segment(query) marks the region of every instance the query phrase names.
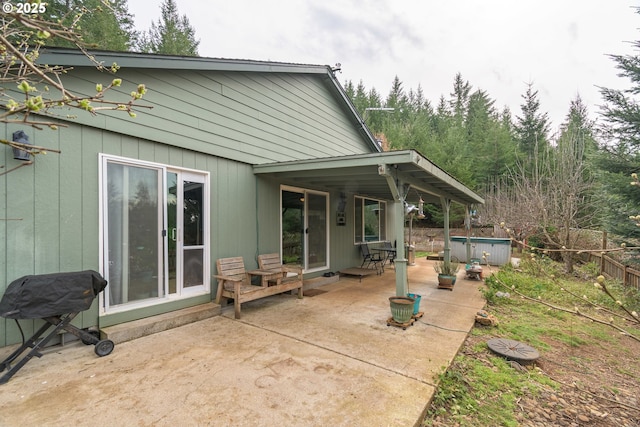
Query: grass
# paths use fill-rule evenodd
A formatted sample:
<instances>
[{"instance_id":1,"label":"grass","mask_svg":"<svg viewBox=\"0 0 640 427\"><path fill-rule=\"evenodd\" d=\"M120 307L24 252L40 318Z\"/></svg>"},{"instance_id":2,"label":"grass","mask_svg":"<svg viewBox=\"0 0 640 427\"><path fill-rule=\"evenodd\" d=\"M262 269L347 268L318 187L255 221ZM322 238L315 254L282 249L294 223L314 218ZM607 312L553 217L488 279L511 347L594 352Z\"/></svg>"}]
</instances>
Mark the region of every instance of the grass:
<instances>
[{"instance_id":1,"label":"grass","mask_svg":"<svg viewBox=\"0 0 640 427\"><path fill-rule=\"evenodd\" d=\"M422 426L441 425L478 426L483 425L518 426L516 406L518 399L524 396L535 396L543 390L556 388L560 386L538 369L531 369L524 373L514 369L503 359L488 351L486 340L498 336L524 342L538 349L543 355L559 343L575 349L593 345L606 347L612 352L623 352L628 350L619 342L619 334L608 326L592 322L573 314L556 310L542 304L518 297L517 293L560 307L571 309L578 308L581 312L602 318L603 310L594 308L588 301L594 302L609 310L618 310L617 303L593 286L597 269L589 265L580 268L576 273L580 278L564 276L560 270L561 266L545 258L523 259L520 271L505 267L485 281L487 285L482 291L487 301L487 310L498 317L500 323L498 327L473 328L470 339L477 343L458 354L449 368L438 376L438 388ZM612 292L617 295L629 310L640 311L640 293L607 283ZM588 361L582 358L580 362L588 370ZM628 372L624 366L616 366L617 370ZM640 335L639 327L630 332ZM500 296L509 291L509 297ZM628 325L623 320L620 324Z\"/></svg>"},{"instance_id":2,"label":"grass","mask_svg":"<svg viewBox=\"0 0 640 427\"><path fill-rule=\"evenodd\" d=\"M522 375L514 374L514 369L503 359L496 357L489 358L488 362L465 355L459 355L450 368L439 376L439 386L432 402L429 418L423 425L432 425L429 421L438 416L446 416L449 424L457 423L461 426L496 425L509 426L518 426L514 413L517 400L521 397L534 395L544 386L554 387L555 385L547 378L542 375L535 375L527 381L522 381Z\"/></svg>"},{"instance_id":3,"label":"grass","mask_svg":"<svg viewBox=\"0 0 640 427\"><path fill-rule=\"evenodd\" d=\"M415 254L416 258L424 258L430 255L436 255L438 254L434 252L422 251L415 251Z\"/></svg>"}]
</instances>

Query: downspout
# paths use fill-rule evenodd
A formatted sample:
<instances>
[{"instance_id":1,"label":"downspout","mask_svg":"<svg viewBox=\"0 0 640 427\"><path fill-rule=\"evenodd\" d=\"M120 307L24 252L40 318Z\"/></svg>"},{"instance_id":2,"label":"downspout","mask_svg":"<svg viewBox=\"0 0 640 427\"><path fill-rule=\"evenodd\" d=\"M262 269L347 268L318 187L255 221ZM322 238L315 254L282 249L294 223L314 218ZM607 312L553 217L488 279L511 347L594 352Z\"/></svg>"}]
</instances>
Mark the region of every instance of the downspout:
<instances>
[{"instance_id":1,"label":"downspout","mask_svg":"<svg viewBox=\"0 0 640 427\"><path fill-rule=\"evenodd\" d=\"M379 175L385 177L391 192L394 199L393 210L394 208L394 222L392 226L397 239L401 239L397 245L396 259L394 260L396 281L396 296L404 296L408 293L407 260L406 258L404 240L404 216L405 206L404 206L406 195L408 191L404 191L407 185L397 180L391 173L391 166L382 164L377 167Z\"/></svg>"}]
</instances>

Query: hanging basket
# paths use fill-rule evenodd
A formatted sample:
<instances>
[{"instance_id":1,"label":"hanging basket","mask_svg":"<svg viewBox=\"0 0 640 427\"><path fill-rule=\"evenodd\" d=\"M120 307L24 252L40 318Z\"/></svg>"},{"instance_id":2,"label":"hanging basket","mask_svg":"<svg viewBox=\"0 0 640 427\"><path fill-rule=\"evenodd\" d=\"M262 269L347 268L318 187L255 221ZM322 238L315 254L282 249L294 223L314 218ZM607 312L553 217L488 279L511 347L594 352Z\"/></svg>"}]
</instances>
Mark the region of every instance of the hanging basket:
<instances>
[{"instance_id":1,"label":"hanging basket","mask_svg":"<svg viewBox=\"0 0 640 427\"><path fill-rule=\"evenodd\" d=\"M415 299L408 297L403 297L395 296L393 297L389 297L391 313L394 321L398 323L403 324L409 322L413 315Z\"/></svg>"}]
</instances>

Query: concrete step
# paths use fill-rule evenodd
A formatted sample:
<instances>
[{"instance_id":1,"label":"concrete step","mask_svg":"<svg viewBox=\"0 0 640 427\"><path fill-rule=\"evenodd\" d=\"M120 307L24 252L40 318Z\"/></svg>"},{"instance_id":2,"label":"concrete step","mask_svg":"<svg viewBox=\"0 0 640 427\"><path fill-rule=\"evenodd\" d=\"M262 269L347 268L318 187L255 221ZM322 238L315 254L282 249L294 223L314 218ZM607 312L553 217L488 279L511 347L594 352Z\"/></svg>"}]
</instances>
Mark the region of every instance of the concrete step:
<instances>
[{"instance_id":1,"label":"concrete step","mask_svg":"<svg viewBox=\"0 0 640 427\"><path fill-rule=\"evenodd\" d=\"M115 344L124 342L181 326L215 316L220 315L221 311L220 305L213 303L207 303L164 314L141 319L125 323L107 327L101 329L101 339L111 339Z\"/></svg>"}]
</instances>

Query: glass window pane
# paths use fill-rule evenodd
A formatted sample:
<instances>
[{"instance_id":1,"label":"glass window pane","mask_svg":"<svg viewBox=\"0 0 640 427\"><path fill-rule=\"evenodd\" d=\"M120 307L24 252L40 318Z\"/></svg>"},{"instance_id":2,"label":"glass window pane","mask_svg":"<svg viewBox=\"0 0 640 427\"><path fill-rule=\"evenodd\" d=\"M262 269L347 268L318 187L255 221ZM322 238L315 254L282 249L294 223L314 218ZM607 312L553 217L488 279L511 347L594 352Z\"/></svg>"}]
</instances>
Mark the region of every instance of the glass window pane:
<instances>
[{"instance_id":1,"label":"glass window pane","mask_svg":"<svg viewBox=\"0 0 640 427\"><path fill-rule=\"evenodd\" d=\"M386 202L379 202L379 227L380 231L379 238L382 241L387 240L386 235Z\"/></svg>"},{"instance_id":2,"label":"glass window pane","mask_svg":"<svg viewBox=\"0 0 640 427\"><path fill-rule=\"evenodd\" d=\"M204 264L203 259L204 253L204 249L190 249L184 251L184 287L186 288L194 286L199 286L203 285L203 268Z\"/></svg>"},{"instance_id":3,"label":"glass window pane","mask_svg":"<svg viewBox=\"0 0 640 427\"><path fill-rule=\"evenodd\" d=\"M307 206L308 244L309 251L307 268L318 268L327 265L327 229L326 225L327 219L327 196L320 194L307 193L306 196L308 200Z\"/></svg>"},{"instance_id":4,"label":"glass window pane","mask_svg":"<svg viewBox=\"0 0 640 427\"><path fill-rule=\"evenodd\" d=\"M360 197L354 197L355 204L354 211L354 231L355 243L382 241L386 239L386 202Z\"/></svg>"},{"instance_id":5,"label":"glass window pane","mask_svg":"<svg viewBox=\"0 0 640 427\"><path fill-rule=\"evenodd\" d=\"M203 183L196 182L184 181L184 246L193 246L202 245L204 241L203 234L203 226L202 222L203 216Z\"/></svg>"},{"instance_id":6,"label":"glass window pane","mask_svg":"<svg viewBox=\"0 0 640 427\"><path fill-rule=\"evenodd\" d=\"M158 296L159 288L159 245L160 233L158 204L160 176L158 169L154 169L109 163L107 169L107 178L108 252L110 306Z\"/></svg>"},{"instance_id":7,"label":"glass window pane","mask_svg":"<svg viewBox=\"0 0 640 427\"><path fill-rule=\"evenodd\" d=\"M355 243L360 243L364 241L363 238L363 208L362 210L363 202L363 198L355 197L354 215Z\"/></svg>"},{"instance_id":8,"label":"glass window pane","mask_svg":"<svg viewBox=\"0 0 640 427\"><path fill-rule=\"evenodd\" d=\"M283 263L303 265L304 245L304 193L282 190L282 241Z\"/></svg>"},{"instance_id":9,"label":"glass window pane","mask_svg":"<svg viewBox=\"0 0 640 427\"><path fill-rule=\"evenodd\" d=\"M178 187L177 174L169 171L166 175L167 181L167 223L168 261L167 265L168 275L168 290L169 294L175 294L177 291L177 251L178 229L177 218L178 210L177 206L178 196Z\"/></svg>"},{"instance_id":10,"label":"glass window pane","mask_svg":"<svg viewBox=\"0 0 640 427\"><path fill-rule=\"evenodd\" d=\"M374 200L365 199L364 204L364 226L365 240L369 242L370 241L378 241L380 236L379 219L379 210L380 212L379 202Z\"/></svg>"}]
</instances>

